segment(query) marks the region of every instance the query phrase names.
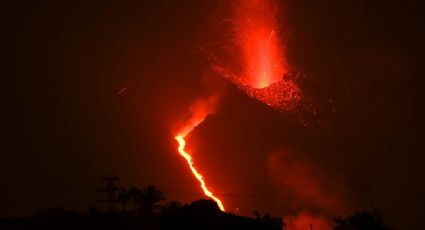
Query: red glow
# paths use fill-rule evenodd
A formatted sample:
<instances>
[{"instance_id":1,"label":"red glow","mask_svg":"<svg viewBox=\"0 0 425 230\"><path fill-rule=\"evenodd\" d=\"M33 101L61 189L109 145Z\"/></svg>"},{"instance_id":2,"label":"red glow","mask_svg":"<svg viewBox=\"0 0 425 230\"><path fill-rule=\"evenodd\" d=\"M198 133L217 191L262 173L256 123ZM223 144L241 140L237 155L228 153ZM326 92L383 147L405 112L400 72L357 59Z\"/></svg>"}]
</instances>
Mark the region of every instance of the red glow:
<instances>
[{"instance_id":1,"label":"red glow","mask_svg":"<svg viewBox=\"0 0 425 230\"><path fill-rule=\"evenodd\" d=\"M212 69L228 79L242 90L249 96L258 100L279 111L294 109L301 99L302 94L301 91L294 81L294 76L290 73L284 50L284 46L279 36L279 26L276 19L278 6L276 0L235 0L233 5L234 17L232 21L234 41L230 50L235 51L241 70L237 71L236 68L229 66L212 55Z\"/></svg>"},{"instance_id":2,"label":"red glow","mask_svg":"<svg viewBox=\"0 0 425 230\"><path fill-rule=\"evenodd\" d=\"M256 99L277 110L281 110L284 109L289 110L294 108L301 99L301 93L298 87L292 81L286 80L282 80L268 86L264 88L256 88L250 87L246 85L239 85L239 87L243 89L249 96Z\"/></svg>"},{"instance_id":3,"label":"red glow","mask_svg":"<svg viewBox=\"0 0 425 230\"><path fill-rule=\"evenodd\" d=\"M220 199L213 195L213 193L208 189L204 180L204 178L197 170L194 166L194 161L193 163L192 157L185 149L186 142L183 136L178 135L174 138L178 141L179 145L178 150L181 156L184 157L187 162L187 163L196 179L200 182L201 187L205 195L210 198L214 200L222 211L225 211L224 207Z\"/></svg>"},{"instance_id":4,"label":"red glow","mask_svg":"<svg viewBox=\"0 0 425 230\"><path fill-rule=\"evenodd\" d=\"M244 70L243 77L244 83L254 88L263 88L280 81L288 70L281 43L277 33L278 30L276 21L277 7L274 0L237 0L235 4L235 37L240 49L243 59Z\"/></svg>"},{"instance_id":5,"label":"red glow","mask_svg":"<svg viewBox=\"0 0 425 230\"><path fill-rule=\"evenodd\" d=\"M184 138L196 127L205 120L205 117L209 114L213 112L218 101L218 96L213 95L206 100L197 100L190 109L191 115L190 119L188 119L175 137L176 140L179 144L178 151L180 154L186 161L191 171L194 176L199 182L202 189L205 195L215 201L219 207L221 211L225 211L224 205L221 200L214 195L208 188L204 179L204 176L195 168L193 159L191 155L185 150L186 142Z\"/></svg>"},{"instance_id":6,"label":"red glow","mask_svg":"<svg viewBox=\"0 0 425 230\"><path fill-rule=\"evenodd\" d=\"M268 172L273 183L277 186L279 194L283 197L294 197L294 199L288 199L284 198L276 201L287 208L288 214L284 216L285 221L288 229L309 229L310 225L319 230L331 228L331 217L339 215L346 212L347 208L347 204L345 200L340 198L348 195L344 182L337 176L332 176L323 172L314 162L298 155L287 151L277 151L270 154L267 160L267 166Z\"/></svg>"},{"instance_id":7,"label":"red glow","mask_svg":"<svg viewBox=\"0 0 425 230\"><path fill-rule=\"evenodd\" d=\"M314 215L309 213L303 212L295 216L289 216L285 217L286 228L289 229L306 229L325 230L332 229L332 226L328 218L318 215Z\"/></svg>"}]
</instances>

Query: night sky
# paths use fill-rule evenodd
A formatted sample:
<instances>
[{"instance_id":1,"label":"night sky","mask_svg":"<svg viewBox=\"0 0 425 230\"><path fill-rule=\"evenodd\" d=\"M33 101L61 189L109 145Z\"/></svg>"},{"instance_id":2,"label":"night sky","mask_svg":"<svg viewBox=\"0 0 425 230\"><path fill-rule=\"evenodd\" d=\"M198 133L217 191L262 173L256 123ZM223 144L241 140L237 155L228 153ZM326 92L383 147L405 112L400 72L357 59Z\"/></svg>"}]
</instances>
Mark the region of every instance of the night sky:
<instances>
[{"instance_id":1,"label":"night sky","mask_svg":"<svg viewBox=\"0 0 425 230\"><path fill-rule=\"evenodd\" d=\"M232 84L211 70L203 48L226 37L219 25L229 14L222 8L225 3L211 0L159 1L99 1L16 1L2 6L4 20L2 110L3 129L0 168L0 217L25 216L44 208L61 206L81 210L98 205L96 189L104 186L100 178L105 175L117 175L122 186L143 186L155 184L166 193L168 199L189 202L203 197L197 183L176 151L177 145L173 137L177 125L193 102L212 88L219 88L225 93L215 114L210 116L188 136L188 146L211 188L221 197L228 211L250 216L254 209L277 216L296 215L306 212L319 217L338 216L373 206L381 210L389 224L400 229L418 228L425 217L424 136L424 23L421 1L367 0L354 1L322 0L318 1L298 0L279 1L283 13L280 17L289 65L305 74L299 86L321 112L316 117L293 112L280 113L247 96Z\"/></svg>"}]
</instances>

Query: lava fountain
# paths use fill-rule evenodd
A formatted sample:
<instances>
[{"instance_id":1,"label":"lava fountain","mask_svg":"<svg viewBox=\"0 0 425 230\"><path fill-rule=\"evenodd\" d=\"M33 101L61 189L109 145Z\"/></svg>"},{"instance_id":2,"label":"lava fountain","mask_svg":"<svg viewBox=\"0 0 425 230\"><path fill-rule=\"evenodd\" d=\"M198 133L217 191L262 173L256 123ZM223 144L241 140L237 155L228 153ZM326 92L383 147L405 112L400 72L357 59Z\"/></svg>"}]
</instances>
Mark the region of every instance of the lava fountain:
<instances>
[{"instance_id":1,"label":"lava fountain","mask_svg":"<svg viewBox=\"0 0 425 230\"><path fill-rule=\"evenodd\" d=\"M284 47L279 37L278 30L279 27L276 19L278 6L276 0L236 0L228 2L232 4L234 15L232 21L233 44L227 49L218 49L221 50L230 50L230 56L237 54L236 62L240 65L236 68L229 67L226 62L216 57L218 53L212 52L209 57L211 62L211 68L217 73L230 81L249 96L279 111L286 111L294 109L301 99L301 91L296 84L292 74L290 73L286 58L284 54ZM213 95L205 100L198 100L190 109L190 118L186 120L179 131L175 136L175 140L179 143L178 150L179 154L185 159L193 175L198 181L205 195L215 201L221 210L225 210L222 201L208 188L203 175L196 169L193 158L189 152L185 149L186 145L186 136L196 127L204 121L206 116L212 113L218 101L218 97Z\"/></svg>"},{"instance_id":2,"label":"lava fountain","mask_svg":"<svg viewBox=\"0 0 425 230\"><path fill-rule=\"evenodd\" d=\"M283 54L283 48L277 32L277 24L276 20L277 8L275 0L236 0L234 8L234 36L242 58L243 56L243 65L244 71L243 76L243 81L248 85L254 88L264 88L281 80L284 75L288 70L285 56Z\"/></svg>"},{"instance_id":3,"label":"lava fountain","mask_svg":"<svg viewBox=\"0 0 425 230\"><path fill-rule=\"evenodd\" d=\"M225 49L219 50L230 50L229 55L236 58L238 67L236 68L228 66L220 57L219 51L211 53L211 68L220 75L223 76L229 80L249 96L264 103L269 106L279 111L286 111L294 109L298 104L301 99L301 91L295 82L296 75L291 73L286 57L284 46L279 35L279 25L276 20L278 12L278 5L276 0L233 0L231 5L233 12L233 17L230 24L232 28L232 44Z\"/></svg>"},{"instance_id":4,"label":"lava fountain","mask_svg":"<svg viewBox=\"0 0 425 230\"><path fill-rule=\"evenodd\" d=\"M179 143L178 150L179 154L185 159L194 177L198 180L203 191L206 196L210 198L216 202L221 211L225 211L224 205L220 199L214 195L211 191L207 186L203 176L196 168L194 164L193 158L187 150L185 150L186 142L185 137L196 127L203 122L208 114L212 113L215 106L217 104L218 98L217 96L212 96L205 100L197 100L191 108L191 117L186 121L184 126L180 130L175 137L175 140Z\"/></svg>"}]
</instances>

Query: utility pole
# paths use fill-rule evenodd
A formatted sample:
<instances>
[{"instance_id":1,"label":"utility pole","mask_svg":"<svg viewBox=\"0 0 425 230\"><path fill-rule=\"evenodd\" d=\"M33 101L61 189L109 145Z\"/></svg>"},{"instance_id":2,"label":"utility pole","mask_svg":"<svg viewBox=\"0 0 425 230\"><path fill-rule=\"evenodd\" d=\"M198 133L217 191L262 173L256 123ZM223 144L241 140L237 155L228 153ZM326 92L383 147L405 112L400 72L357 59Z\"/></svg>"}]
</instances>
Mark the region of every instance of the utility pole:
<instances>
[{"instance_id":1,"label":"utility pole","mask_svg":"<svg viewBox=\"0 0 425 230\"><path fill-rule=\"evenodd\" d=\"M100 200L97 201L99 202L103 202L107 204L107 210L110 212L114 211L115 203L119 202L118 201L117 197L116 192L123 189L124 188L117 187L115 183L118 179L118 177L108 176L104 177L102 177L102 180L105 181L105 187L101 189L97 189L97 192L104 193L106 193L106 199Z\"/></svg>"}]
</instances>

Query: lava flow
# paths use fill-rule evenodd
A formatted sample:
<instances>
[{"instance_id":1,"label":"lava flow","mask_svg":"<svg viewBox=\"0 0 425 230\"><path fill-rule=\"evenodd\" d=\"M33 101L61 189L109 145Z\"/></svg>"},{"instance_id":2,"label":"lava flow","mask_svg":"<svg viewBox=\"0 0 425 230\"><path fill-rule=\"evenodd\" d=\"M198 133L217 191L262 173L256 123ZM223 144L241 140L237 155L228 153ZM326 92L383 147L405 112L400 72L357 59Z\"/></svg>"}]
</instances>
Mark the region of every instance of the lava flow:
<instances>
[{"instance_id":1,"label":"lava flow","mask_svg":"<svg viewBox=\"0 0 425 230\"><path fill-rule=\"evenodd\" d=\"M175 138L179 145L178 150L180 154L186 161L191 170L191 171L194 176L199 182L202 189L205 195L215 201L219 207L221 211L225 211L224 205L221 200L214 195L208 188L204 179L203 175L201 175L195 167L193 159L191 155L185 149L186 144L185 137L196 127L205 120L207 115L213 113L219 99L219 95L213 95L203 100L198 100L190 107L191 117L186 121L184 127L176 134Z\"/></svg>"},{"instance_id":2,"label":"lava flow","mask_svg":"<svg viewBox=\"0 0 425 230\"><path fill-rule=\"evenodd\" d=\"M184 157L187 162L187 163L196 179L200 182L202 190L206 196L212 199L216 202L219 207L221 211L225 211L224 207L220 199L215 196L214 195L207 187L202 175L198 172L194 166L194 163L192 159L192 157L187 151L186 153L185 148L186 142L183 135L179 135L175 137L179 144L178 150L181 156Z\"/></svg>"}]
</instances>

